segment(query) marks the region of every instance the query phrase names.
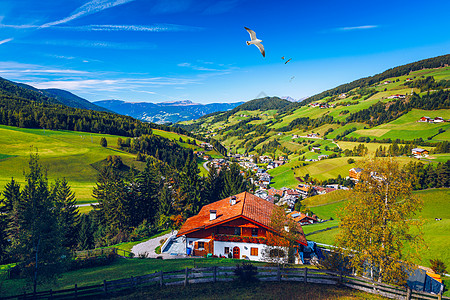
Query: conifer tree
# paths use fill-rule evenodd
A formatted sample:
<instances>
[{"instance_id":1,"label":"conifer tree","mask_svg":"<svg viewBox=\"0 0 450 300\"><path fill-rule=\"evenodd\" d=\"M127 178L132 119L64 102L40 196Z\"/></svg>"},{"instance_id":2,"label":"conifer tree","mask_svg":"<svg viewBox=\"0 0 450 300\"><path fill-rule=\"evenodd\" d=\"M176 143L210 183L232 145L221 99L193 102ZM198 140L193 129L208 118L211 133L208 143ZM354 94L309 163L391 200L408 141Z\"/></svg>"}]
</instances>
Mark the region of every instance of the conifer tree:
<instances>
[{"instance_id":1,"label":"conifer tree","mask_svg":"<svg viewBox=\"0 0 450 300\"><path fill-rule=\"evenodd\" d=\"M83 214L80 219L80 228L78 236L78 248L82 250L92 249L95 245L94 240L94 235L91 216L90 214Z\"/></svg>"},{"instance_id":2,"label":"conifer tree","mask_svg":"<svg viewBox=\"0 0 450 300\"><path fill-rule=\"evenodd\" d=\"M62 260L64 249L62 246L62 240L58 224L57 215L53 200L48 183L46 173L39 163L39 158L38 154L30 154L29 169L25 175L26 183L23 190L20 195L21 198L16 207L17 221L16 228L11 232L10 236L12 243L12 250L17 260L24 262L26 266L24 270L26 276L33 279L34 283L34 291L36 291L37 283L55 276L63 270L64 261Z\"/></svg>"},{"instance_id":3,"label":"conifer tree","mask_svg":"<svg viewBox=\"0 0 450 300\"><path fill-rule=\"evenodd\" d=\"M222 177L220 177L215 166L213 165L212 164L209 170L208 175L205 181L205 199L204 204L208 204L217 201L221 199L220 197L222 189L223 184L222 181Z\"/></svg>"},{"instance_id":4,"label":"conifer tree","mask_svg":"<svg viewBox=\"0 0 450 300\"><path fill-rule=\"evenodd\" d=\"M75 194L71 190L71 189L65 177L61 180L56 180L55 184L53 188L53 192L58 215L59 226L62 236L62 245L69 249L74 249L77 244L77 236L79 221L79 216L78 209L76 206L76 201Z\"/></svg>"},{"instance_id":5,"label":"conifer tree","mask_svg":"<svg viewBox=\"0 0 450 300\"><path fill-rule=\"evenodd\" d=\"M242 192L247 190L247 183L244 177L240 173L240 169L238 164L233 163L229 168L221 171L221 175L223 176L223 187L220 198L222 199Z\"/></svg>"}]
</instances>

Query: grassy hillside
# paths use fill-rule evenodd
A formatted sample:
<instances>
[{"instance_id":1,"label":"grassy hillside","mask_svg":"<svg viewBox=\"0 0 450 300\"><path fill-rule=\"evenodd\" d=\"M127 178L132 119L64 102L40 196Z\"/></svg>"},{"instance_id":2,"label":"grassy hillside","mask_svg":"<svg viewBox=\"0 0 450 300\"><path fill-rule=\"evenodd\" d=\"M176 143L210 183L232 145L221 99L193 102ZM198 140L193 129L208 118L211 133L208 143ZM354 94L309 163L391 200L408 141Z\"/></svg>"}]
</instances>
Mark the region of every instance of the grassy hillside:
<instances>
[{"instance_id":1,"label":"grassy hillside","mask_svg":"<svg viewBox=\"0 0 450 300\"><path fill-rule=\"evenodd\" d=\"M441 259L448 267L450 263L450 189L442 189L432 189L414 192L414 195L421 198L424 203L424 209L417 214L423 219L424 246L420 249L420 256L415 262L426 267L430 265L429 259ZM338 213L344 206L348 195L342 192L338 194L334 192L327 195L311 197L302 202L321 218L326 219L331 218L338 219ZM307 236L309 240L327 244L333 244L336 235L340 229L333 229L331 230ZM318 230L336 225L339 222L331 221L323 224L304 226L305 233L309 233ZM441 218L441 221L435 221L435 218ZM322 204L317 207L317 203Z\"/></svg>"},{"instance_id":2,"label":"grassy hillside","mask_svg":"<svg viewBox=\"0 0 450 300\"><path fill-rule=\"evenodd\" d=\"M387 71L385 75L361 81L362 86L354 86L343 94L327 93L321 98L313 97L315 102L325 105L326 108L314 107L300 103L280 109L262 110L256 108L231 111L187 122L195 133L214 138L222 143L232 153L249 154L287 155L291 163L269 172L274 178L273 187L295 187L298 183L295 177L309 175L320 180L330 179L340 175L346 177L352 165L347 165L348 156L304 164L303 160L317 159L319 155L328 155L339 154L336 147L350 150L362 143L368 148L371 157L380 146L389 148L389 143L368 143L367 139L388 140L403 140L408 141L421 138L424 142L435 143L450 140L450 123L446 122L436 124L416 122L422 116L450 118L450 109L447 102L442 105L446 108L435 110L413 109L397 118L389 119L383 124L371 127L368 122L370 118L359 118L357 122L347 122L346 119L351 115L372 107L377 103L397 103L404 100L388 99L393 95L401 94L406 95L406 104L412 92L427 94L419 88L406 86L406 84L418 82L431 75L435 81L450 80L450 67L442 67L434 69L421 69L408 73L403 70L396 76L384 76L388 74L397 75L396 71ZM446 154L437 154L428 158L425 163L445 162L450 156ZM317 133L319 138L315 139L305 138L306 134ZM421 145L420 147L433 151L433 146ZM311 147L320 147L320 152L311 152ZM401 158L406 163L411 159ZM269 142L278 145L270 147ZM380 77L380 81L373 80ZM294 139L294 135L301 136ZM358 156L355 160L362 160ZM383 110L389 110L388 106Z\"/></svg>"},{"instance_id":3,"label":"grassy hillside","mask_svg":"<svg viewBox=\"0 0 450 300\"><path fill-rule=\"evenodd\" d=\"M108 155L119 155L126 165L142 169L146 163L135 161L135 155L117 149L117 140L119 136L69 131L57 131L38 129L27 129L0 125L0 191L13 176L19 183L24 183L23 171L27 167L30 151L37 148L41 163L47 168L48 176L51 181L57 178L66 177L76 195L79 204L96 201L92 196L92 189L96 183L97 171L93 166L100 161L104 160ZM187 142L187 137L171 132L157 130L153 133L175 140L182 146L189 148L194 145L179 142L180 137ZM100 146L100 140L103 136L107 139L108 147L104 148ZM215 151L211 151L211 155L219 155ZM200 163L202 173L206 172Z\"/></svg>"},{"instance_id":4,"label":"grassy hillside","mask_svg":"<svg viewBox=\"0 0 450 300\"><path fill-rule=\"evenodd\" d=\"M448 135L447 131L450 129L450 122L437 123L435 124L431 123L417 122L421 117L426 116L431 117L429 118L441 117L445 119L450 119L450 109L444 109L432 111L417 109L413 109L412 111L391 122L368 129L360 129L349 134L348 137L367 137L379 139L389 138L394 140L398 138L406 140L411 140L419 138L423 138L425 140L432 138L436 141L443 141ZM440 131L446 132L446 135L443 134L436 138Z\"/></svg>"}]
</instances>

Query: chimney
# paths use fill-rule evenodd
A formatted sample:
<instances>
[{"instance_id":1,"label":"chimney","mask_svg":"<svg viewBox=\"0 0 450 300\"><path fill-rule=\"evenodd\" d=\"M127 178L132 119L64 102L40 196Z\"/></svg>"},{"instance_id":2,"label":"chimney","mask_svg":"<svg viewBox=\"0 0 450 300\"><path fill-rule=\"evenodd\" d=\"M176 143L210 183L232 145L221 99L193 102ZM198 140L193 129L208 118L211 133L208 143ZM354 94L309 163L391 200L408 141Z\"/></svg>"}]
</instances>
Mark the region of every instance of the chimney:
<instances>
[{"instance_id":1,"label":"chimney","mask_svg":"<svg viewBox=\"0 0 450 300\"><path fill-rule=\"evenodd\" d=\"M217 211L215 210L210 210L210 221L213 220L215 220L217 217Z\"/></svg>"},{"instance_id":2,"label":"chimney","mask_svg":"<svg viewBox=\"0 0 450 300\"><path fill-rule=\"evenodd\" d=\"M230 199L230 205L232 206L236 204L236 196L232 196Z\"/></svg>"}]
</instances>

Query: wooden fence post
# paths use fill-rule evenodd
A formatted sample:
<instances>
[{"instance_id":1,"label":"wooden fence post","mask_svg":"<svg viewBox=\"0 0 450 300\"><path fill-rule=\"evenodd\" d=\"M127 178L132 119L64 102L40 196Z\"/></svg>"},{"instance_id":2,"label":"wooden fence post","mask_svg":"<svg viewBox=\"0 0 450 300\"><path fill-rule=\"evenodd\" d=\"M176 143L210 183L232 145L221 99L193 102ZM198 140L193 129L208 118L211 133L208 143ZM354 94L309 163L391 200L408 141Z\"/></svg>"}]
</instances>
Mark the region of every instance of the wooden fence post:
<instances>
[{"instance_id":1,"label":"wooden fence post","mask_svg":"<svg viewBox=\"0 0 450 300\"><path fill-rule=\"evenodd\" d=\"M78 294L77 285L76 283L75 285L75 297L76 299L78 295L76 294Z\"/></svg>"},{"instance_id":2,"label":"wooden fence post","mask_svg":"<svg viewBox=\"0 0 450 300\"><path fill-rule=\"evenodd\" d=\"M411 298L412 291L411 290L409 286L408 285L407 290L406 300L410 300Z\"/></svg>"},{"instance_id":3,"label":"wooden fence post","mask_svg":"<svg viewBox=\"0 0 450 300\"><path fill-rule=\"evenodd\" d=\"M213 277L213 282L215 283L217 280L217 266L214 266Z\"/></svg>"},{"instance_id":4,"label":"wooden fence post","mask_svg":"<svg viewBox=\"0 0 450 300\"><path fill-rule=\"evenodd\" d=\"M163 284L163 271L160 271L160 285L162 288Z\"/></svg>"},{"instance_id":5,"label":"wooden fence post","mask_svg":"<svg viewBox=\"0 0 450 300\"><path fill-rule=\"evenodd\" d=\"M443 291L442 290L439 294L438 292L438 300L442 300L442 295Z\"/></svg>"},{"instance_id":6,"label":"wooden fence post","mask_svg":"<svg viewBox=\"0 0 450 300\"><path fill-rule=\"evenodd\" d=\"M103 287L105 295L107 292L107 283L105 279L103 282Z\"/></svg>"},{"instance_id":7,"label":"wooden fence post","mask_svg":"<svg viewBox=\"0 0 450 300\"><path fill-rule=\"evenodd\" d=\"M281 281L281 279L280 266L278 263L277 272L277 281Z\"/></svg>"},{"instance_id":8,"label":"wooden fence post","mask_svg":"<svg viewBox=\"0 0 450 300\"><path fill-rule=\"evenodd\" d=\"M50 291L50 299L53 299L53 292L51 288Z\"/></svg>"},{"instance_id":9,"label":"wooden fence post","mask_svg":"<svg viewBox=\"0 0 450 300\"><path fill-rule=\"evenodd\" d=\"M307 281L307 277L308 269L306 266L304 269L304 282L306 285Z\"/></svg>"},{"instance_id":10,"label":"wooden fence post","mask_svg":"<svg viewBox=\"0 0 450 300\"><path fill-rule=\"evenodd\" d=\"M342 285L343 281L343 272L341 268L340 272L340 276L339 281Z\"/></svg>"},{"instance_id":11,"label":"wooden fence post","mask_svg":"<svg viewBox=\"0 0 450 300\"><path fill-rule=\"evenodd\" d=\"M185 269L185 275L184 286L186 287L188 284L188 274L189 270L187 266Z\"/></svg>"},{"instance_id":12,"label":"wooden fence post","mask_svg":"<svg viewBox=\"0 0 450 300\"><path fill-rule=\"evenodd\" d=\"M131 287L134 287L135 285L134 278L135 277L131 276Z\"/></svg>"}]
</instances>

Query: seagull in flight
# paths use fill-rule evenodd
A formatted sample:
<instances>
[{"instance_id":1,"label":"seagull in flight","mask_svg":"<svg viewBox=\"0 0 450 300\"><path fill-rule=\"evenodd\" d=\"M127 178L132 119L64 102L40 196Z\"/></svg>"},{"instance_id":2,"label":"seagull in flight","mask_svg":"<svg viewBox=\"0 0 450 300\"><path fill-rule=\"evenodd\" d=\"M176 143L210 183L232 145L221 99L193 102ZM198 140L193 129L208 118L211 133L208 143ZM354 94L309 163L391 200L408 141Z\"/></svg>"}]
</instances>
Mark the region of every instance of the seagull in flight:
<instances>
[{"instance_id":1,"label":"seagull in flight","mask_svg":"<svg viewBox=\"0 0 450 300\"><path fill-rule=\"evenodd\" d=\"M292 58L290 58L284 63L286 64L290 61L291 61Z\"/></svg>"},{"instance_id":2,"label":"seagull in flight","mask_svg":"<svg viewBox=\"0 0 450 300\"><path fill-rule=\"evenodd\" d=\"M251 41L246 41L247 45L251 45L252 44L258 47L258 48L263 56L264 58L265 56L265 51L263 45L261 44L262 40L256 38L256 33L252 30L246 27L244 27L248 32L250 35Z\"/></svg>"}]
</instances>

